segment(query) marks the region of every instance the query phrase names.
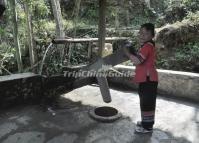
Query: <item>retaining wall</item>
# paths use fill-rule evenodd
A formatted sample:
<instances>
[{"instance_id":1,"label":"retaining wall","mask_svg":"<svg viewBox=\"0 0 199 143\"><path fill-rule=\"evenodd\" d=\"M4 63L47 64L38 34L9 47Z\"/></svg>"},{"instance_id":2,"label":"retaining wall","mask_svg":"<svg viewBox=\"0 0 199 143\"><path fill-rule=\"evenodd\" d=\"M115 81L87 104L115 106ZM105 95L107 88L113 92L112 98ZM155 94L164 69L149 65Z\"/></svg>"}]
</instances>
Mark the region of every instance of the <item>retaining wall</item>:
<instances>
[{"instance_id":1,"label":"retaining wall","mask_svg":"<svg viewBox=\"0 0 199 143\"><path fill-rule=\"evenodd\" d=\"M31 73L24 73L20 74L16 74L8 76L0 76L0 107L6 107L18 103L27 103L27 99L31 104L35 100L37 103L43 96L50 97L71 91L74 88L73 79L65 78L62 76L58 76L47 78L45 78L39 75ZM170 97L178 97L194 101L199 103L199 74L194 73L184 72L165 70L158 70L159 80L158 90L158 94L163 95ZM131 78L123 77L108 77L108 82L111 84L115 84L118 86L126 87L126 89L132 89L136 90L138 85L134 83L130 80L134 77L132 76ZM114 68L123 73L128 72L134 72L135 67L129 66L118 65ZM74 87L76 88L91 83L86 79L80 86Z\"/></svg>"},{"instance_id":2,"label":"retaining wall","mask_svg":"<svg viewBox=\"0 0 199 143\"><path fill-rule=\"evenodd\" d=\"M199 74L195 73L184 72L167 70L158 70L159 82L158 89L158 93L161 95L166 95L169 97L179 97L183 98L188 99L199 102ZM130 78L118 77L109 77L108 80L111 83L127 87L133 89L137 89L137 85L131 82L130 83ZM134 73L135 67L131 66L128 66L118 65L114 68L121 72L124 72L133 71Z\"/></svg>"},{"instance_id":3,"label":"retaining wall","mask_svg":"<svg viewBox=\"0 0 199 143\"><path fill-rule=\"evenodd\" d=\"M41 89L42 87L41 76L31 73L23 73L21 74L16 74L5 76L0 76L0 107L7 107L13 104L22 103L23 103L28 100L32 102L37 99L41 96Z\"/></svg>"}]
</instances>

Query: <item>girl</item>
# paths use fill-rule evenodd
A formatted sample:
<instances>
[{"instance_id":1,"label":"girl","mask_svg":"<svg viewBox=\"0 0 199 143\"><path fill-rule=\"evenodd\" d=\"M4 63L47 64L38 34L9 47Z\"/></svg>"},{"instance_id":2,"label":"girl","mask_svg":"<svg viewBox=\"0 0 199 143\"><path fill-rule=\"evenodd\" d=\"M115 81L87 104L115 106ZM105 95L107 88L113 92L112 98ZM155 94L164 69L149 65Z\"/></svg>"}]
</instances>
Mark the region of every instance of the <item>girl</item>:
<instances>
[{"instance_id":1,"label":"girl","mask_svg":"<svg viewBox=\"0 0 199 143\"><path fill-rule=\"evenodd\" d=\"M152 39L154 38L155 34L155 30L154 25L150 23L146 23L141 26L139 33L139 40L141 47L137 53L129 51L134 51L126 48L129 47L129 43L124 49L125 53L129 58L136 66L134 81L139 84L139 88L138 90L140 102L141 117L141 121L137 121L135 132L140 133L148 133L153 131L153 128L155 116L156 98L157 94L158 78L158 76L155 65L156 56L155 53L155 44Z\"/></svg>"}]
</instances>

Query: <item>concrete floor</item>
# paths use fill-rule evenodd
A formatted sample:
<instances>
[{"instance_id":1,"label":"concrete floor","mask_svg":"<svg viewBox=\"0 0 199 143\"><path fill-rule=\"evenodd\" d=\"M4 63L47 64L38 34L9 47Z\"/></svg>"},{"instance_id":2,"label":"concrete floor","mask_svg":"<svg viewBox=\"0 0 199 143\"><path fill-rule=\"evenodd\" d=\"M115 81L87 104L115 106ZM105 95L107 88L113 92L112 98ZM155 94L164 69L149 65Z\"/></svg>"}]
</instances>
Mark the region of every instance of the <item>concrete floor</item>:
<instances>
[{"instance_id":1,"label":"concrete floor","mask_svg":"<svg viewBox=\"0 0 199 143\"><path fill-rule=\"evenodd\" d=\"M62 100L60 101L60 105L65 108L54 111L57 113L53 116L51 112L43 112L38 106L18 107L0 112L0 143L199 143L199 106L195 104L179 101L172 99L169 100L161 97L159 97L157 101L156 120L155 128L153 134L143 135L135 134L134 132L136 120L140 120L139 102L138 95L130 91L122 91L111 89L111 93L113 100L108 106L116 107L122 114L122 118L112 123L100 123L90 118L87 112L97 106L107 105L108 104L103 103L100 93L99 88L94 86L85 86L62 96Z\"/></svg>"}]
</instances>

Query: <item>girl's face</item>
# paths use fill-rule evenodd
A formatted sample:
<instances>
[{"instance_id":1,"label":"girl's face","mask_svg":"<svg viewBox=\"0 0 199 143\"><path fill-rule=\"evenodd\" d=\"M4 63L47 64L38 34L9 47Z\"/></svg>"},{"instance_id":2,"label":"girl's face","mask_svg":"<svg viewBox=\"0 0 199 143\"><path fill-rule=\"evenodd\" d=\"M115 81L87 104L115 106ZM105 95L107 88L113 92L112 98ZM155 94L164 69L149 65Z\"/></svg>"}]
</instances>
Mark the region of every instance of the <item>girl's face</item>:
<instances>
[{"instance_id":1,"label":"girl's face","mask_svg":"<svg viewBox=\"0 0 199 143\"><path fill-rule=\"evenodd\" d=\"M152 40L154 36L152 35L151 31L146 30L146 28L141 28L139 32L139 41L141 45L148 41Z\"/></svg>"}]
</instances>

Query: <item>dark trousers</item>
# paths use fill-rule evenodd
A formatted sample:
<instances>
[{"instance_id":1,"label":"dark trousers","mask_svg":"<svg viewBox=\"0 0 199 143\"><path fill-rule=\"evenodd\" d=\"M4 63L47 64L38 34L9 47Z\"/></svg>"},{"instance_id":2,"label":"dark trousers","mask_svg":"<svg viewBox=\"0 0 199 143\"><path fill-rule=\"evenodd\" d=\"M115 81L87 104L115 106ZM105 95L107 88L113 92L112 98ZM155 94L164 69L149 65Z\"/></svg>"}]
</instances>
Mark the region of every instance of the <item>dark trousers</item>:
<instances>
[{"instance_id":1,"label":"dark trousers","mask_svg":"<svg viewBox=\"0 0 199 143\"><path fill-rule=\"evenodd\" d=\"M147 77L147 81L139 84L139 90L138 90L140 101L141 116L142 122L142 126L146 129L152 129L155 121L155 112L156 104L157 90L158 82L154 81L150 81L149 78L150 77Z\"/></svg>"}]
</instances>

